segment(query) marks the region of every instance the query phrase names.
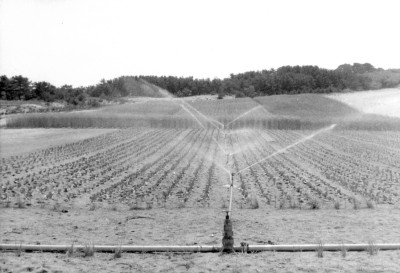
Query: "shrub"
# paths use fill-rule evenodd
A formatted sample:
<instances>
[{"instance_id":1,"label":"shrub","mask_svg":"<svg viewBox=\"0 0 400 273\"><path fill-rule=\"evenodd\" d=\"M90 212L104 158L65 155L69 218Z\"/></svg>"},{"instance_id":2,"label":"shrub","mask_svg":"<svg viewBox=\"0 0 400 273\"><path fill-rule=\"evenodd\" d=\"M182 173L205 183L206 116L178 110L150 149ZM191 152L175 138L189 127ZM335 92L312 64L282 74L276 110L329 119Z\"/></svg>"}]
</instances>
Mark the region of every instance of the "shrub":
<instances>
[{"instance_id":1,"label":"shrub","mask_svg":"<svg viewBox=\"0 0 400 273\"><path fill-rule=\"evenodd\" d=\"M253 197L251 198L249 204L250 202L250 208L253 209L259 209L259 203L256 197Z\"/></svg>"},{"instance_id":2,"label":"shrub","mask_svg":"<svg viewBox=\"0 0 400 273\"><path fill-rule=\"evenodd\" d=\"M247 96L242 92L238 91L237 93L236 91L235 98L243 98Z\"/></svg>"},{"instance_id":3,"label":"shrub","mask_svg":"<svg viewBox=\"0 0 400 273\"><path fill-rule=\"evenodd\" d=\"M153 208L153 202L151 201L147 201L146 204L146 209L149 210Z\"/></svg>"},{"instance_id":4,"label":"shrub","mask_svg":"<svg viewBox=\"0 0 400 273\"><path fill-rule=\"evenodd\" d=\"M71 248L68 248L67 252L67 256L70 257L72 257L74 255L75 251L74 247L74 243L71 243L73 244L69 247Z\"/></svg>"},{"instance_id":5,"label":"shrub","mask_svg":"<svg viewBox=\"0 0 400 273\"><path fill-rule=\"evenodd\" d=\"M186 203L182 200L183 201L178 201L177 209L178 207L178 209L182 209L186 207Z\"/></svg>"},{"instance_id":6,"label":"shrub","mask_svg":"<svg viewBox=\"0 0 400 273\"><path fill-rule=\"evenodd\" d=\"M93 242L92 245L86 244L83 249L83 256L86 257L90 257L94 256L95 250Z\"/></svg>"},{"instance_id":7,"label":"shrub","mask_svg":"<svg viewBox=\"0 0 400 273\"><path fill-rule=\"evenodd\" d=\"M96 210L97 207L95 203L92 202L90 205L89 210L92 211Z\"/></svg>"},{"instance_id":8,"label":"shrub","mask_svg":"<svg viewBox=\"0 0 400 273\"><path fill-rule=\"evenodd\" d=\"M223 201L221 205L221 209L227 209L227 206L226 201Z\"/></svg>"},{"instance_id":9,"label":"shrub","mask_svg":"<svg viewBox=\"0 0 400 273\"><path fill-rule=\"evenodd\" d=\"M8 195L6 199L4 202L4 204L5 208L9 208L11 204L11 200L10 202Z\"/></svg>"},{"instance_id":10,"label":"shrub","mask_svg":"<svg viewBox=\"0 0 400 273\"><path fill-rule=\"evenodd\" d=\"M139 206L137 202L129 204L129 210L144 210L144 208L140 206Z\"/></svg>"},{"instance_id":11,"label":"shrub","mask_svg":"<svg viewBox=\"0 0 400 273\"><path fill-rule=\"evenodd\" d=\"M290 199L289 202L289 208L292 209L297 209L301 208L299 204L296 200L292 199Z\"/></svg>"},{"instance_id":12,"label":"shrub","mask_svg":"<svg viewBox=\"0 0 400 273\"><path fill-rule=\"evenodd\" d=\"M378 253L379 249L376 245L374 241L370 240L368 243L367 251L369 255L376 255Z\"/></svg>"},{"instance_id":13,"label":"shrub","mask_svg":"<svg viewBox=\"0 0 400 273\"><path fill-rule=\"evenodd\" d=\"M321 239L318 243L318 246L316 251L317 253L317 257L319 258L323 258L324 251L323 247L323 243Z\"/></svg>"},{"instance_id":14,"label":"shrub","mask_svg":"<svg viewBox=\"0 0 400 273\"><path fill-rule=\"evenodd\" d=\"M359 201L355 198L352 199L353 209L356 210L360 209L361 206Z\"/></svg>"},{"instance_id":15,"label":"shrub","mask_svg":"<svg viewBox=\"0 0 400 273\"><path fill-rule=\"evenodd\" d=\"M367 200L366 202L367 208L371 209L375 209L375 203L371 200Z\"/></svg>"},{"instance_id":16,"label":"shrub","mask_svg":"<svg viewBox=\"0 0 400 273\"><path fill-rule=\"evenodd\" d=\"M16 253L19 258L22 254L22 246L20 243L18 250L17 248L17 253Z\"/></svg>"},{"instance_id":17,"label":"shrub","mask_svg":"<svg viewBox=\"0 0 400 273\"><path fill-rule=\"evenodd\" d=\"M110 209L113 211L117 211L118 209L117 204L116 203L112 203L111 205L110 203Z\"/></svg>"},{"instance_id":18,"label":"shrub","mask_svg":"<svg viewBox=\"0 0 400 273\"><path fill-rule=\"evenodd\" d=\"M321 205L319 201L315 199L311 200L309 203L310 209L317 210L315 209L320 209L321 207Z\"/></svg>"},{"instance_id":19,"label":"shrub","mask_svg":"<svg viewBox=\"0 0 400 273\"><path fill-rule=\"evenodd\" d=\"M285 209L286 207L286 200L284 199L280 199L278 206L279 209Z\"/></svg>"},{"instance_id":20,"label":"shrub","mask_svg":"<svg viewBox=\"0 0 400 273\"><path fill-rule=\"evenodd\" d=\"M89 106L94 108L102 106L101 105L100 103L99 100L95 99L89 99L88 104Z\"/></svg>"},{"instance_id":21,"label":"shrub","mask_svg":"<svg viewBox=\"0 0 400 273\"><path fill-rule=\"evenodd\" d=\"M60 211L60 207L61 207L60 203L56 202L55 202L52 207L51 209L56 212Z\"/></svg>"},{"instance_id":22,"label":"shrub","mask_svg":"<svg viewBox=\"0 0 400 273\"><path fill-rule=\"evenodd\" d=\"M22 201L22 198L18 198L17 201L17 207L20 208L26 208L26 205L23 199Z\"/></svg>"},{"instance_id":23,"label":"shrub","mask_svg":"<svg viewBox=\"0 0 400 273\"><path fill-rule=\"evenodd\" d=\"M119 247L117 247L114 251L114 259L121 258L122 256L122 249L120 245Z\"/></svg>"},{"instance_id":24,"label":"shrub","mask_svg":"<svg viewBox=\"0 0 400 273\"><path fill-rule=\"evenodd\" d=\"M341 209L340 208L340 201L338 200L336 200L334 204L334 208L337 210Z\"/></svg>"},{"instance_id":25,"label":"shrub","mask_svg":"<svg viewBox=\"0 0 400 273\"><path fill-rule=\"evenodd\" d=\"M347 255L347 250L348 250L343 243L341 246L341 255L344 259Z\"/></svg>"},{"instance_id":26,"label":"shrub","mask_svg":"<svg viewBox=\"0 0 400 273\"><path fill-rule=\"evenodd\" d=\"M149 210L153 208L153 204L152 201L147 201L145 202L145 206L143 206L139 205L139 203L137 199L136 201L130 204L129 206L129 210ZM143 205L143 200L142 203Z\"/></svg>"}]
</instances>

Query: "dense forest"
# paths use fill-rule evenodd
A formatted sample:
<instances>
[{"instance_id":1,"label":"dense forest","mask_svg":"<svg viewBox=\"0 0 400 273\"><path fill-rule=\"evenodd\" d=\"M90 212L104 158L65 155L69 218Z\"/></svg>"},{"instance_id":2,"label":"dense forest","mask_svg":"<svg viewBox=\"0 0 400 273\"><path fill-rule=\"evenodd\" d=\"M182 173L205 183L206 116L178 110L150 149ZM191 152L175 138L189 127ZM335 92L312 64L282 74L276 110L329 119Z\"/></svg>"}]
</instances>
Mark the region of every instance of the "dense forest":
<instances>
[{"instance_id":1,"label":"dense forest","mask_svg":"<svg viewBox=\"0 0 400 273\"><path fill-rule=\"evenodd\" d=\"M56 87L48 82L36 82L32 83L28 78L21 76L16 76L9 78L4 75L0 77L0 99L5 100L30 100L34 99L49 102L62 101L72 106L83 107L87 106L94 107L99 106L99 101L106 100L112 100L129 96L140 96L159 97L163 96L159 92L159 88L141 79L136 79L133 77L122 77L111 80L101 80L100 83L94 86L82 87L73 87L70 85L64 85L60 87Z\"/></svg>"},{"instance_id":2,"label":"dense forest","mask_svg":"<svg viewBox=\"0 0 400 273\"><path fill-rule=\"evenodd\" d=\"M345 90L361 91L362 90L372 90L395 87L400 84L400 69L394 69L386 70L374 68L371 64L360 64L356 63L352 65L347 64L341 65L336 70L331 70L320 68L316 66L285 66L275 70L252 71L238 74L231 74L230 77L222 80L216 79L211 80L207 79L193 79L192 77L182 78L174 77L140 76L138 77L163 88L177 96L186 96L208 94L229 94L238 97L248 96L249 97L282 94L315 93L322 93L341 92Z\"/></svg>"},{"instance_id":3,"label":"dense forest","mask_svg":"<svg viewBox=\"0 0 400 273\"><path fill-rule=\"evenodd\" d=\"M342 92L348 90L360 91L365 90L397 87L400 83L400 69L393 69L385 70L375 67L368 63L363 64L355 63L353 65L347 64L340 65L337 69L333 70L324 69L317 66L286 66L276 69L257 71L253 71L237 74L231 74L229 78L221 79L196 79L192 77L158 76L124 76L110 80L101 80L97 85L85 87L74 87L67 85L57 87L47 82L31 82L28 78L21 76L14 76L10 78L4 75L0 77L0 100L27 100L36 99L48 102L63 101L71 105L97 105L98 101L96 98L107 99L112 99L130 96L145 96L158 97L162 96L158 90L157 86L167 90L177 97L210 94L218 94L220 98L226 95L234 95L238 97L250 97L280 94L320 93Z\"/></svg>"}]
</instances>

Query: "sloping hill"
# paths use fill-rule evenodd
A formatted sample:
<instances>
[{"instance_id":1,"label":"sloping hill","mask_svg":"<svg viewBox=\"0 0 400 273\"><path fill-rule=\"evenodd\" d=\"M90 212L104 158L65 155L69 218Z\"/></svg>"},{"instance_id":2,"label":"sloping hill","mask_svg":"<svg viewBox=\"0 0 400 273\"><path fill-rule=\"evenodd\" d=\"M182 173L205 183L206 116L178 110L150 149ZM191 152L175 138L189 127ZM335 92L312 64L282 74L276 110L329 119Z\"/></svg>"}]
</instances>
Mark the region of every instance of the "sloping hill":
<instances>
[{"instance_id":1,"label":"sloping hill","mask_svg":"<svg viewBox=\"0 0 400 273\"><path fill-rule=\"evenodd\" d=\"M128 92L129 96L133 96L138 97L136 96L145 97L165 97L165 93L164 95L161 91L160 93L160 88L142 79L136 79L135 77L127 76L125 77L120 77L123 81L123 85L127 92Z\"/></svg>"},{"instance_id":2,"label":"sloping hill","mask_svg":"<svg viewBox=\"0 0 400 273\"><path fill-rule=\"evenodd\" d=\"M358 110L337 100L317 94L300 94L296 95L278 95L259 97L254 99L267 109L266 110L275 115L297 117L303 119L316 119L320 120L322 119L343 118L360 114Z\"/></svg>"},{"instance_id":3,"label":"sloping hill","mask_svg":"<svg viewBox=\"0 0 400 273\"><path fill-rule=\"evenodd\" d=\"M400 118L400 88L394 88L392 89L387 89L370 91L366 91L350 93L337 93L329 95L326 95L326 98L337 100L338 102L343 103L360 111L364 113L375 114Z\"/></svg>"},{"instance_id":4,"label":"sloping hill","mask_svg":"<svg viewBox=\"0 0 400 273\"><path fill-rule=\"evenodd\" d=\"M399 89L391 89L384 91L375 91L348 93L331 95L313 94L285 95L280 95L261 97L255 99L266 108L266 110L277 116L294 118L300 120L301 124L311 124L321 126L327 126L330 124L338 124L337 128L356 130L400 130L400 96Z\"/></svg>"}]
</instances>

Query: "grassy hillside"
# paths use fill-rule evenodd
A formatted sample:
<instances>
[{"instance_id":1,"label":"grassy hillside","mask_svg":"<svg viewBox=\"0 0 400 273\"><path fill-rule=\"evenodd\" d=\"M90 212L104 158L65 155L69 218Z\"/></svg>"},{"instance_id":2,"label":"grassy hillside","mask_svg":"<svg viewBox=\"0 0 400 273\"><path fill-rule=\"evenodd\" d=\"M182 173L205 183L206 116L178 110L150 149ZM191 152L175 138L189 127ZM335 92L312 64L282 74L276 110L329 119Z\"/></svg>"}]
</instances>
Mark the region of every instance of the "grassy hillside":
<instances>
[{"instance_id":1,"label":"grassy hillside","mask_svg":"<svg viewBox=\"0 0 400 273\"><path fill-rule=\"evenodd\" d=\"M271 113L276 115L293 116L305 119L328 119L332 118L339 119L360 114L357 110L341 102L323 96L318 94L299 94L297 95L278 95L258 97L254 99L267 109Z\"/></svg>"},{"instance_id":2,"label":"grassy hillside","mask_svg":"<svg viewBox=\"0 0 400 273\"><path fill-rule=\"evenodd\" d=\"M338 128L354 130L400 130L400 118L366 112L362 112L344 102L331 97L318 94L299 94L297 95L280 95L259 97L255 98L267 111L274 115L290 117L300 119L303 124L313 124L316 126L325 126L334 123L338 125ZM351 93L354 96L364 97L363 92Z\"/></svg>"},{"instance_id":3,"label":"grassy hillside","mask_svg":"<svg viewBox=\"0 0 400 273\"><path fill-rule=\"evenodd\" d=\"M164 96L159 90L160 88L142 79L136 79L135 77L128 76L124 77L121 77L121 78L123 82L123 86L127 91L130 97L131 96L138 97L136 96L145 97L164 97Z\"/></svg>"}]
</instances>

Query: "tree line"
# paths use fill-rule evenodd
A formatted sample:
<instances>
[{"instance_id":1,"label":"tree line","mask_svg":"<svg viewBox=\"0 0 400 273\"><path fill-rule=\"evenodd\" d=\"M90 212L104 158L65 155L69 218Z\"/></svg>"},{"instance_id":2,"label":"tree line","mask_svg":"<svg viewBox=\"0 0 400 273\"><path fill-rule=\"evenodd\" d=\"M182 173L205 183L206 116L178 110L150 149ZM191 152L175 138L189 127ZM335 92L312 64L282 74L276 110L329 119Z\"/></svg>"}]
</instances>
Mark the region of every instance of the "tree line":
<instances>
[{"instance_id":1,"label":"tree line","mask_svg":"<svg viewBox=\"0 0 400 273\"><path fill-rule=\"evenodd\" d=\"M234 95L238 97L250 97L281 94L316 93L322 93L341 92L347 89L356 91L396 87L400 84L400 69L393 69L385 70L375 67L368 63L363 64L355 63L353 65L347 64L340 65L337 69L332 70L321 68L317 66L285 66L275 69L248 72L236 74L231 74L229 78L221 79L196 79L192 77L158 76L124 76L110 80L101 80L98 84L85 87L74 87L67 85L57 87L47 82L31 82L28 78L21 76L14 76L10 78L4 75L0 76L0 100L27 100L36 99L48 102L59 101L64 101L71 105L94 104L98 101L92 98L112 99L130 96L161 96L156 87L157 86L167 90L174 95L180 97L210 94L217 94L221 97L225 95Z\"/></svg>"},{"instance_id":2,"label":"tree line","mask_svg":"<svg viewBox=\"0 0 400 273\"><path fill-rule=\"evenodd\" d=\"M98 84L85 87L73 87L70 85L65 85L57 87L48 82L43 81L39 82L32 82L26 77L20 75L9 78L3 74L0 78L0 100L41 100L46 102L63 101L70 105L77 106L98 106L100 100L111 100L131 96L142 96L159 97L162 95L158 93L158 88L137 77L125 76L110 80L106 80L102 79Z\"/></svg>"},{"instance_id":3,"label":"tree line","mask_svg":"<svg viewBox=\"0 0 400 273\"><path fill-rule=\"evenodd\" d=\"M79 105L86 101L87 96L86 92L86 88L82 87L74 88L70 85L64 85L59 88L45 81L37 82L32 83L28 78L20 75L9 78L3 74L0 78L0 99L5 100L28 100L35 99L50 102L62 100L72 105Z\"/></svg>"},{"instance_id":4,"label":"tree line","mask_svg":"<svg viewBox=\"0 0 400 273\"><path fill-rule=\"evenodd\" d=\"M193 77L178 77L138 76L149 82L161 87L178 96L184 96L210 94L234 95L237 97L249 96L247 97L283 94L316 93L322 93L341 92L347 89L357 91L397 87L400 83L400 69L385 70L375 67L368 63L363 64L355 63L353 65L347 64L340 65L337 69L333 70L324 69L317 66L284 66L277 69L264 70L260 71L252 71L236 74L231 74L230 77L222 80L218 79L193 79Z\"/></svg>"}]
</instances>

